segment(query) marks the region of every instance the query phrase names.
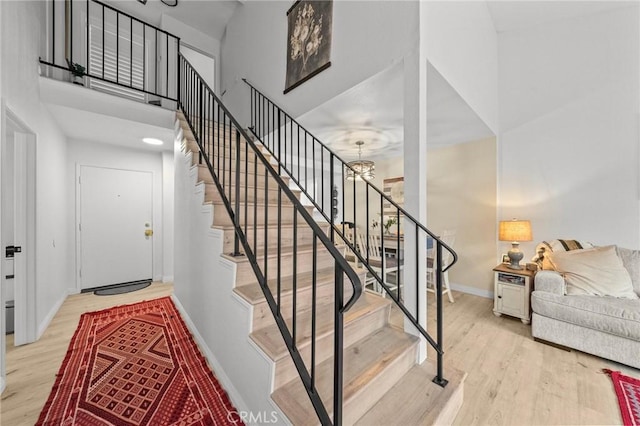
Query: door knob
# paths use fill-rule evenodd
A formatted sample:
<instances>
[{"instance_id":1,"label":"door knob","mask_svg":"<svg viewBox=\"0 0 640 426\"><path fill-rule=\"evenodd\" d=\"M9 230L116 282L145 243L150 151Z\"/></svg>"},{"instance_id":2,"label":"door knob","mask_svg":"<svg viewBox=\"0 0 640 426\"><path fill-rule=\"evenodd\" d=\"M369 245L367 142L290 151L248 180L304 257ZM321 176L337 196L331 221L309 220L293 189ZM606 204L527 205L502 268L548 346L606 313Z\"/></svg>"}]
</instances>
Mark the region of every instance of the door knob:
<instances>
[{"instance_id":1,"label":"door knob","mask_svg":"<svg viewBox=\"0 0 640 426\"><path fill-rule=\"evenodd\" d=\"M145 232L145 236L148 237L153 236L153 230L151 229L146 229Z\"/></svg>"}]
</instances>

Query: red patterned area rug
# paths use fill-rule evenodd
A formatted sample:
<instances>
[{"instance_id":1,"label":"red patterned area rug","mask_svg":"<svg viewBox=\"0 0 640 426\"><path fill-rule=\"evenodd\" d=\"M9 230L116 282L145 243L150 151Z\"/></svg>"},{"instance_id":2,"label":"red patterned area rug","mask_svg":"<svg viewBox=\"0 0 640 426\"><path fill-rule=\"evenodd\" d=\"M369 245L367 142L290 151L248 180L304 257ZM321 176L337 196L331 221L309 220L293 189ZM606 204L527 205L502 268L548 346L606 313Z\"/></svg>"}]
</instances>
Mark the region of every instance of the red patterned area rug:
<instances>
[{"instance_id":1,"label":"red patterned area rug","mask_svg":"<svg viewBox=\"0 0 640 426\"><path fill-rule=\"evenodd\" d=\"M602 370L611 377L618 400L622 416L624 426L636 426L640 425L640 380L622 374L618 371L614 371L607 369Z\"/></svg>"},{"instance_id":2,"label":"red patterned area rug","mask_svg":"<svg viewBox=\"0 0 640 426\"><path fill-rule=\"evenodd\" d=\"M47 402L36 425L210 425L243 424L226 394L211 371L171 299L166 297L159 299L83 314Z\"/></svg>"}]
</instances>

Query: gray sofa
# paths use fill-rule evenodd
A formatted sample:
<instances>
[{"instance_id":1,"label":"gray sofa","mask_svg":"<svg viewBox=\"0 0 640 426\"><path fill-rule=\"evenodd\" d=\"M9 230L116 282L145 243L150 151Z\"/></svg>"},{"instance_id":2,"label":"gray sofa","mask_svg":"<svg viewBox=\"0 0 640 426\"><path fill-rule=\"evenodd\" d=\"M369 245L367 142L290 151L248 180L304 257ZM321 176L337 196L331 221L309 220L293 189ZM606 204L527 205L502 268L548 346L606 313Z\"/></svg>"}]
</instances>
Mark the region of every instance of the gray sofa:
<instances>
[{"instance_id":1,"label":"gray sofa","mask_svg":"<svg viewBox=\"0 0 640 426\"><path fill-rule=\"evenodd\" d=\"M640 369L640 300L581 295L566 295L564 278L556 271L542 270L535 275L535 290L531 295L532 315L532 333L535 338L572 348L634 367ZM618 247L616 251L630 275L635 293L640 296L640 250L632 250Z\"/></svg>"}]
</instances>

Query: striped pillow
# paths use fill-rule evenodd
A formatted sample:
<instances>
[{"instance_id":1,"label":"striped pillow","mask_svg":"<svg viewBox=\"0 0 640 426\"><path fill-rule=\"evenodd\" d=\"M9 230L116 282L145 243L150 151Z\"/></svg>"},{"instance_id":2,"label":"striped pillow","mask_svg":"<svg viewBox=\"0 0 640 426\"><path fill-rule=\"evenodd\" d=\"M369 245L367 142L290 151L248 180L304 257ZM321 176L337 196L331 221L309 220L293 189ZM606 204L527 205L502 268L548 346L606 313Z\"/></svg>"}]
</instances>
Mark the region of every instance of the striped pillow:
<instances>
[{"instance_id":1,"label":"striped pillow","mask_svg":"<svg viewBox=\"0 0 640 426\"><path fill-rule=\"evenodd\" d=\"M563 252L582 249L593 248L594 246L592 243L575 240L563 239L554 239L556 240L544 241L536 246L536 251L537 253L532 260L538 264L539 269L548 270L556 270L549 260L547 255L545 259L545 253L558 252Z\"/></svg>"}]
</instances>

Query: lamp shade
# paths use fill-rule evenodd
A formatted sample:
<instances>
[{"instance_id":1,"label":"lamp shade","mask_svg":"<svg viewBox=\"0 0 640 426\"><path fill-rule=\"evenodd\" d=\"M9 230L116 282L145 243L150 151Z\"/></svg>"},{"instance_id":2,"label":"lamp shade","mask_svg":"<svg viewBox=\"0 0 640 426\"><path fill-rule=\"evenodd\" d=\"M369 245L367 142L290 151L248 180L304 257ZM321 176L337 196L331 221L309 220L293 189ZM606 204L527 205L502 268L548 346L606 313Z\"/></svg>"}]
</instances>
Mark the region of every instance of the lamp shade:
<instances>
[{"instance_id":1,"label":"lamp shade","mask_svg":"<svg viewBox=\"0 0 640 426\"><path fill-rule=\"evenodd\" d=\"M508 221L500 221L499 226L499 241L506 241L518 242L522 241L532 241L532 234L531 225L529 220L514 220L516 219Z\"/></svg>"}]
</instances>

